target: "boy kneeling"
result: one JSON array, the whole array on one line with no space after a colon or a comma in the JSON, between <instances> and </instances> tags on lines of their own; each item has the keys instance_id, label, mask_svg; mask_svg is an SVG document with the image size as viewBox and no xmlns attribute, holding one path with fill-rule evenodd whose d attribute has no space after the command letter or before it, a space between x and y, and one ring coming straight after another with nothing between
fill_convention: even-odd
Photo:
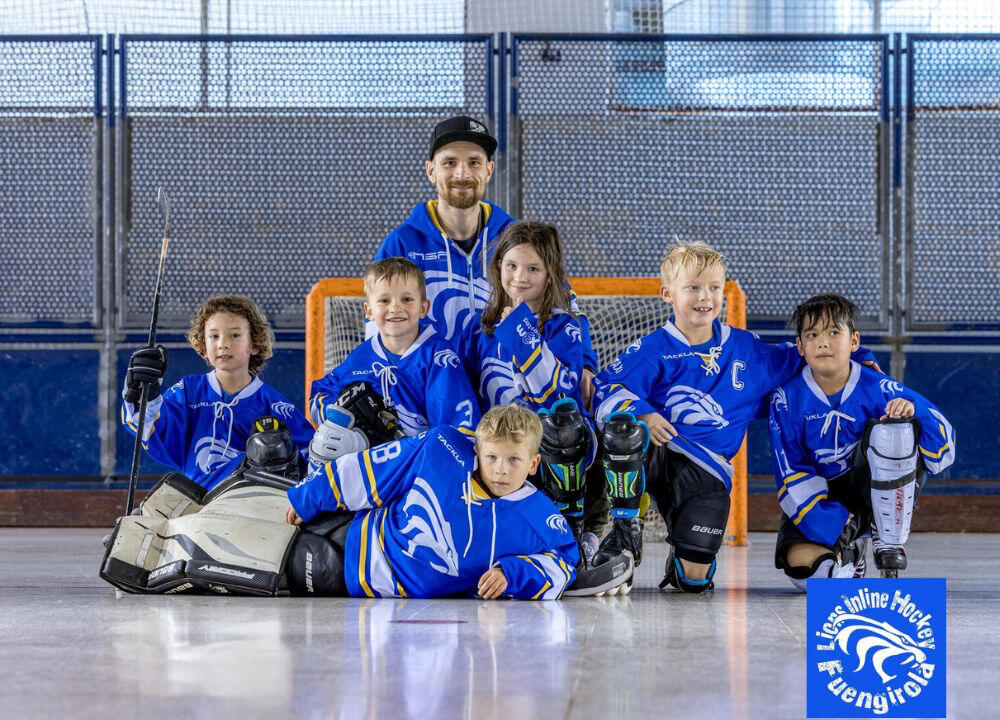
<instances>
[{"instance_id":1,"label":"boy kneeling","mask_svg":"<svg viewBox=\"0 0 1000 720\"><path fill-rule=\"evenodd\" d=\"M542 426L534 413L517 405L493 408L482 417L473 440L457 429L441 425L416 436L340 457L313 470L302 483L288 491L287 522L304 527L293 545L285 572L290 592L366 597L413 597L476 596L484 598L556 599L573 580L579 558L576 541L555 505L525 479L538 468Z\"/></svg>"},{"instance_id":2,"label":"boy kneeling","mask_svg":"<svg viewBox=\"0 0 1000 720\"><path fill-rule=\"evenodd\" d=\"M898 382L849 359L861 342L855 327L857 306L839 295L827 294L812 297L794 310L798 350L808 364L800 374L774 391L770 404L770 430L779 502L783 511L775 555L775 566L783 570L795 586L804 591L808 577L864 577L869 528L873 545L875 563L885 577L894 577L907 566L904 544L908 538L912 513L926 470L938 474L954 461L955 444L952 427L935 405Z\"/></svg>"}]
</instances>

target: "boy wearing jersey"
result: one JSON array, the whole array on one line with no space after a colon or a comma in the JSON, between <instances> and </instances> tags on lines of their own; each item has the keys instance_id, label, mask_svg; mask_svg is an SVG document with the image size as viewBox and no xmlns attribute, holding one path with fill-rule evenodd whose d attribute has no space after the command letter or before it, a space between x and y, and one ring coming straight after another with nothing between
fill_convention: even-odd
<instances>
[{"instance_id":1,"label":"boy wearing jersey","mask_svg":"<svg viewBox=\"0 0 1000 720\"><path fill-rule=\"evenodd\" d=\"M355 395L357 383L363 383L395 417L400 435L413 436L437 425L448 425L472 432L480 417L479 405L463 365L455 351L424 319L428 309L423 272L407 259L395 257L378 261L368 268L364 277L366 317L376 326L377 332L352 351L342 363L311 386L310 414L318 429L311 445L311 460L317 464L329 462L346 453L360 451L381 440L366 436L362 429L342 420L344 413L333 412L331 420L327 409L332 405L340 407L347 404L344 394Z\"/></svg>"},{"instance_id":2,"label":"boy wearing jersey","mask_svg":"<svg viewBox=\"0 0 1000 720\"><path fill-rule=\"evenodd\" d=\"M802 362L794 346L763 343L755 334L720 323L726 272L723 256L703 242L672 246L661 265L661 298L672 306L674 315L664 326L635 342L595 380L595 418L602 429L603 461L612 499L613 532L606 537L600 552L612 557L623 549L631 551L639 564L642 543L639 507L644 487L655 500L667 524L672 547L661 588L668 586L697 594L713 587L712 580L728 517L733 470L730 459L737 453L750 423L774 388L796 375Z\"/></svg>"},{"instance_id":3,"label":"boy wearing jersey","mask_svg":"<svg viewBox=\"0 0 1000 720\"><path fill-rule=\"evenodd\" d=\"M167 353L163 346L141 349L132 354L126 374L121 421L132 435L137 432L138 405L143 384L147 387L147 403L142 446L153 459L178 471L203 487L210 488L228 475L227 471L245 450L247 439L254 431L254 421L261 416L274 416L287 424L296 446L305 458L313 430L302 413L280 393L260 379L259 374L266 360L271 357L273 340L270 325L261 310L248 298L236 295L218 295L208 298L194 314L187 337L191 345L213 369L207 374L185 376L161 395L160 386L167 362Z\"/></svg>"},{"instance_id":4,"label":"boy wearing jersey","mask_svg":"<svg viewBox=\"0 0 1000 720\"><path fill-rule=\"evenodd\" d=\"M894 577L907 566L904 544L908 537L912 512L926 470L937 474L952 464L955 454L954 432L949 422L931 402L894 380L850 360L861 340L855 328L858 312L855 305L838 294L824 294L811 298L797 307L792 318L797 332L796 346L807 364L801 373L775 390L770 403L770 430L778 498L783 513L776 546L775 566L784 571L794 585L804 592L808 577L864 577L868 534L870 527L875 563L885 577Z\"/></svg>"},{"instance_id":5,"label":"boy wearing jersey","mask_svg":"<svg viewBox=\"0 0 1000 720\"><path fill-rule=\"evenodd\" d=\"M558 508L526 479L540 463L541 423L533 412L518 406L496 407L484 415L472 437L457 429L441 425L419 435L342 457L315 469L289 493L288 523L304 526L291 552L286 574L292 592L370 597L456 597L556 599L574 579L578 555L576 542Z\"/></svg>"}]
</instances>

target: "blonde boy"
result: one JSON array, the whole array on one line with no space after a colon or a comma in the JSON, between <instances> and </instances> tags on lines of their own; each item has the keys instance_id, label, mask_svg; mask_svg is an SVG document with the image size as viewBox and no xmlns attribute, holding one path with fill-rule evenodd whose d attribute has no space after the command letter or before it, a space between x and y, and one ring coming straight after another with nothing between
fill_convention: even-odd
<instances>
[{"instance_id":1,"label":"blonde boy","mask_svg":"<svg viewBox=\"0 0 1000 720\"><path fill-rule=\"evenodd\" d=\"M721 254L703 242L678 243L669 249L660 267L662 300L672 306L673 316L660 328L635 342L595 380L595 418L602 431L605 470L611 491L614 528L602 545L597 562L627 549L639 562L642 543L638 510L643 489L651 493L667 523L671 548L662 585L697 594L713 587L712 579L729 512L733 469L729 461L737 452L750 422L772 390L798 373L802 361L793 345L768 345L749 332L720 323L727 264Z\"/></svg>"},{"instance_id":2,"label":"blonde boy","mask_svg":"<svg viewBox=\"0 0 1000 720\"><path fill-rule=\"evenodd\" d=\"M484 415L474 434L441 425L421 434L338 459L314 469L301 484L287 492L291 506L285 516L290 524L306 525L292 549L287 570L289 586L294 592L372 597L477 596L483 598L556 599L573 580L578 559L577 544L557 508L526 479L540 464L541 423L533 412L518 406L495 407ZM322 525L321 535L309 531L312 520L331 511Z\"/></svg>"},{"instance_id":3,"label":"blonde boy","mask_svg":"<svg viewBox=\"0 0 1000 720\"><path fill-rule=\"evenodd\" d=\"M310 407L313 423L319 427L310 448L312 461L318 465L335 459L345 453L355 452L399 437L416 435L433 426L444 424L472 431L480 417L477 399L460 358L424 319L428 313L424 276L418 267L405 258L387 258L370 265L364 276L366 317L376 325L377 333L353 350L342 363L312 385Z\"/></svg>"},{"instance_id":4,"label":"blonde boy","mask_svg":"<svg viewBox=\"0 0 1000 720\"><path fill-rule=\"evenodd\" d=\"M304 454L312 436L312 428L302 413L279 392L262 381L259 374L265 362L272 354L273 335L266 317L251 299L237 295L215 295L207 299L193 315L187 337L192 347L212 368L207 374L185 376L161 395L160 386L167 364L167 352L163 346L141 349L132 354L126 375L121 420L134 436L141 389L146 384L148 401L143 446L152 458L186 476L203 487L211 488L226 476L225 472L244 451L255 420L262 416L275 416L288 426L295 444Z\"/></svg>"}]
</instances>

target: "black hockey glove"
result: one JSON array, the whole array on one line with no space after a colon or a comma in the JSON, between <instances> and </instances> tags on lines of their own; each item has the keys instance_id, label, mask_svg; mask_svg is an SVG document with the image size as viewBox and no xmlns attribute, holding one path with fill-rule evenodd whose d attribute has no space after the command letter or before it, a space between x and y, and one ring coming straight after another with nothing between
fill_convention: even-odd
<instances>
[{"instance_id":1,"label":"black hockey glove","mask_svg":"<svg viewBox=\"0 0 1000 720\"><path fill-rule=\"evenodd\" d=\"M124 398L129 403L137 403L140 399L142 385L148 385L147 401L151 401L160 395L160 381L164 374L167 364L167 349L161 345L154 348L143 348L133 353L130 359L126 377L126 392Z\"/></svg>"}]
</instances>

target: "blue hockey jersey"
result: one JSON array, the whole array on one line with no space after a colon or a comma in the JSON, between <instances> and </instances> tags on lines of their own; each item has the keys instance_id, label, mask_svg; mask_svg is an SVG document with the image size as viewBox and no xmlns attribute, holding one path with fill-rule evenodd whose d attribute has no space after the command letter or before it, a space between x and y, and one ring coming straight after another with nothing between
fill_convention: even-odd
<instances>
[{"instance_id":1,"label":"blue hockey jersey","mask_svg":"<svg viewBox=\"0 0 1000 720\"><path fill-rule=\"evenodd\" d=\"M579 378L584 366L582 333L579 322L569 313L557 309L539 333L537 317L525 303L521 303L501 322L496 325L492 337L481 326L482 312L477 313L456 344L471 375L479 379L475 383L483 412L495 406L502 406L516 402L536 410L550 408L559 399L570 396L581 409L583 405L579 389Z\"/></svg>"},{"instance_id":2,"label":"blue hockey jersey","mask_svg":"<svg viewBox=\"0 0 1000 720\"><path fill-rule=\"evenodd\" d=\"M579 559L576 541L559 511L547 497L528 483L516 492L501 498L490 497L478 480L472 432L440 425L421 435L343 456L314 470L287 494L296 512L306 523L323 511L357 510L346 537L344 568L349 595L357 597L408 597L475 596L480 577L491 567L501 566L508 582L505 594L518 599L556 599L575 578L575 567Z\"/></svg>"},{"instance_id":3,"label":"blue hockey jersey","mask_svg":"<svg viewBox=\"0 0 1000 720\"><path fill-rule=\"evenodd\" d=\"M302 413L280 393L257 377L245 388L234 396L226 397L213 370L205 374L186 376L147 405L143 436L143 447L153 459L184 474L193 481L209 488L225 477L219 470L232 464L244 451L255 420L264 415L274 416L287 424L295 444L306 458L314 430ZM121 413L121 421L133 436L137 433L138 406L124 401Z\"/></svg>"},{"instance_id":4,"label":"blue hockey jersey","mask_svg":"<svg viewBox=\"0 0 1000 720\"><path fill-rule=\"evenodd\" d=\"M917 445L926 468L932 473L939 473L953 463L955 450L954 432L950 424L940 411L926 399L891 378L852 362L849 380L838 398L831 401L816 382L808 366L796 377L775 390L770 401L770 433L775 470L775 480L781 509L808 538L825 545L832 545L837 539L848 517L848 510L842 504L828 500L828 481L852 468L854 452L868 420L882 416L889 401L897 397L912 401L921 430Z\"/></svg>"},{"instance_id":5,"label":"blue hockey jersey","mask_svg":"<svg viewBox=\"0 0 1000 720\"><path fill-rule=\"evenodd\" d=\"M686 456L731 489L733 470L730 460L738 451L750 422L762 409L762 403L776 387L792 378L804 363L794 344L767 344L752 333L714 321L712 340L699 346L692 346L672 321L633 343L594 380L595 419L601 427L608 416L616 412L630 412L637 416L653 412L661 413L679 432L667 445L671 449ZM872 357L869 351L862 349L855 354L864 360Z\"/></svg>"},{"instance_id":6,"label":"blue hockey jersey","mask_svg":"<svg viewBox=\"0 0 1000 720\"><path fill-rule=\"evenodd\" d=\"M414 208L407 220L384 239L375 256L376 261L391 257L404 257L415 263L425 273L427 297L430 303L429 317L441 337L453 343L464 328L469 325L475 312L484 308L492 292L487 277L487 266L502 232L514 219L499 207L487 202L480 203L485 221L480 234L470 253L466 253L448 237L436 214L437 200L431 200ZM581 317L586 365L597 369L597 359L593 352L586 318Z\"/></svg>"},{"instance_id":7,"label":"blue hockey jersey","mask_svg":"<svg viewBox=\"0 0 1000 720\"><path fill-rule=\"evenodd\" d=\"M416 435L432 426L445 425L475 429L480 417L478 402L465 369L454 349L437 334L434 327L425 326L410 347L401 357L387 353L377 333L354 349L340 365L311 385L310 415L317 426L323 421L325 406L335 402L346 385L359 381L369 383L396 413L402 430L408 436Z\"/></svg>"}]
</instances>

